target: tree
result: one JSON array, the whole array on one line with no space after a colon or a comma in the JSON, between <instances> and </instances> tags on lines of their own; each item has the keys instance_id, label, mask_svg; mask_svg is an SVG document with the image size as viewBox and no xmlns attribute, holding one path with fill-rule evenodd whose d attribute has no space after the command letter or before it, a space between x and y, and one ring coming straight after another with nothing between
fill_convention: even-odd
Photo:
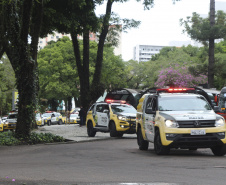
<instances>
[{"instance_id":1,"label":"tree","mask_svg":"<svg viewBox=\"0 0 226 185\"><path fill-rule=\"evenodd\" d=\"M6 53L14 70L16 79L16 86L19 94L18 111L18 117L17 122L16 133L18 137L23 136L29 136L31 129L35 124L35 120L34 115L36 107L37 99L37 49L42 19L43 0L38 1L34 0L27 0L15 1L1 0L0 3L0 58L4 52Z\"/></svg>"},{"instance_id":2,"label":"tree","mask_svg":"<svg viewBox=\"0 0 226 185\"><path fill-rule=\"evenodd\" d=\"M0 87L0 116L5 115L12 109L12 93L15 88L15 75L9 60L8 59L6 55L3 55L2 59L0 61L0 82L1 80Z\"/></svg>"},{"instance_id":3,"label":"tree","mask_svg":"<svg viewBox=\"0 0 226 185\"><path fill-rule=\"evenodd\" d=\"M222 89L225 85L226 87L226 72L225 74L226 66L226 41L222 41L220 42L215 44L215 70L214 68L215 74L215 85L217 89Z\"/></svg>"},{"instance_id":4,"label":"tree","mask_svg":"<svg viewBox=\"0 0 226 185\"><path fill-rule=\"evenodd\" d=\"M64 100L66 103L68 99L73 97L77 100L79 96L79 87L80 85L76 68L75 59L73 52L73 48L71 40L67 37L64 37L56 42L52 41L43 49L38 53L39 74L40 90L40 99L55 100ZM120 57L114 55L113 48L107 45L104 50L103 57L103 67L102 71L103 77L100 82L104 85L105 89L117 88L121 87L125 87L125 83L123 79L126 78L125 73L125 68L124 63ZM90 44L90 75L94 74L95 63L92 59L96 57L97 45L93 40ZM80 50L83 51L83 46L84 45L80 44ZM78 107L78 102L76 104Z\"/></svg>"},{"instance_id":5,"label":"tree","mask_svg":"<svg viewBox=\"0 0 226 185\"><path fill-rule=\"evenodd\" d=\"M59 32L70 33L72 39L76 61L77 68L80 82L80 87L81 103L87 112L89 106L98 99L99 96L103 94L104 90L104 86L101 82L102 75L103 59L104 46L107 40L116 40L114 39L107 39L110 33L115 33L111 36L116 36L117 31L121 31L121 27L117 25L123 24L122 29L126 28L136 27L139 25L139 21L132 20L126 19L121 19L115 15L112 11L112 7L113 3L118 2L124 3L128 0L107 0L106 5L106 10L105 14L98 17L95 13L95 7L100 4L104 3L104 0L81 0L77 2L70 0L65 1L64 5L60 4L60 0L55 0L50 2L56 13L55 15L58 18L54 25ZM98 41L98 47L95 60L94 58L95 65L94 72L91 78L90 73L89 47L90 49L89 34L91 32L98 33L99 36ZM145 8L148 9L154 4L154 0L144 0L143 3ZM82 56L79 45L80 43L77 37L78 35L82 35L83 39L83 49ZM67 6L67 11L62 10L62 6ZM113 27L110 25L114 25L115 32L110 31Z\"/></svg>"},{"instance_id":6,"label":"tree","mask_svg":"<svg viewBox=\"0 0 226 185\"><path fill-rule=\"evenodd\" d=\"M158 87L170 86L181 87L191 87L196 86L200 84L205 84L207 81L207 77L204 75L194 76L188 72L188 67L184 66L180 66L176 64L177 65L171 66L168 68L161 70L158 76L158 79L156 83L154 84Z\"/></svg>"},{"instance_id":7,"label":"tree","mask_svg":"<svg viewBox=\"0 0 226 185\"><path fill-rule=\"evenodd\" d=\"M206 74L207 72L206 68L203 67L205 63L200 60L199 56L202 56L203 48L193 47L195 46L187 45L189 46L184 46L180 48L172 47L165 47L161 50L159 54L155 55L150 61L146 62L140 62L132 61L126 62L126 67L129 71L127 76L128 82L128 88L134 88L143 89L153 87L160 84L154 82L158 81L160 83L160 73L165 73L170 69L177 72L180 68L184 67L186 68L186 72L192 76L192 78L198 78ZM174 78L170 79L166 79L166 77L172 78L172 75L166 75L164 79L168 83L175 83L169 80L177 80L178 76L177 74L175 79ZM188 83L184 83L185 86ZM192 85L197 84L196 82ZM201 71L200 66L202 66ZM174 82L177 84L179 83Z\"/></svg>"},{"instance_id":8,"label":"tree","mask_svg":"<svg viewBox=\"0 0 226 185\"><path fill-rule=\"evenodd\" d=\"M210 17L208 18L204 18L200 17L197 13L193 13L192 17L187 17L187 20L180 19L181 25L184 25L184 32L188 32L186 33L193 39L197 41L202 42L206 47L209 43L209 49L208 76L208 83L209 87L214 87L214 40L217 39L225 38L226 28L226 14L222 11L218 11L215 16L215 2L214 0L210 0Z\"/></svg>"},{"instance_id":9,"label":"tree","mask_svg":"<svg viewBox=\"0 0 226 185\"><path fill-rule=\"evenodd\" d=\"M72 44L71 40L68 37L64 37L56 42L50 43L43 49L38 53L39 77L40 90L39 95L40 98L43 99L64 101L66 103L69 98L71 99L72 97L77 98L79 93L78 86L79 88L79 82L78 75L76 71L76 66L74 62L75 58L74 59ZM56 107L53 109L51 109L56 111Z\"/></svg>"}]
</instances>

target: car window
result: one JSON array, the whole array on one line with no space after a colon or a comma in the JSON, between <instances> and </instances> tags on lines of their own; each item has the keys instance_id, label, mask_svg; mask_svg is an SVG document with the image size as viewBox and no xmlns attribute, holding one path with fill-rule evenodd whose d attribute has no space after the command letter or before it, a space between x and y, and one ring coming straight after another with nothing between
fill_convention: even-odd
<instances>
[{"instance_id":1,"label":"car window","mask_svg":"<svg viewBox=\"0 0 226 185\"><path fill-rule=\"evenodd\" d=\"M96 112L103 112L105 106L102 104L100 104L96 106Z\"/></svg>"},{"instance_id":2,"label":"car window","mask_svg":"<svg viewBox=\"0 0 226 185\"><path fill-rule=\"evenodd\" d=\"M8 116L8 119L16 119L17 118L17 114L12 114Z\"/></svg>"},{"instance_id":3,"label":"car window","mask_svg":"<svg viewBox=\"0 0 226 185\"><path fill-rule=\"evenodd\" d=\"M50 117L51 115L51 113L45 113L44 112L43 117Z\"/></svg>"},{"instance_id":4,"label":"car window","mask_svg":"<svg viewBox=\"0 0 226 185\"><path fill-rule=\"evenodd\" d=\"M211 106L209 104L204 97L198 96L182 97L182 96L180 97L163 97L159 98L159 107L158 107L160 111L201 111L212 110Z\"/></svg>"},{"instance_id":5,"label":"car window","mask_svg":"<svg viewBox=\"0 0 226 185\"><path fill-rule=\"evenodd\" d=\"M71 114L70 117L78 117L78 114Z\"/></svg>"},{"instance_id":6,"label":"car window","mask_svg":"<svg viewBox=\"0 0 226 185\"><path fill-rule=\"evenodd\" d=\"M125 105L111 105L112 110L114 114L117 113L136 113L137 112L135 108L133 106Z\"/></svg>"}]
</instances>

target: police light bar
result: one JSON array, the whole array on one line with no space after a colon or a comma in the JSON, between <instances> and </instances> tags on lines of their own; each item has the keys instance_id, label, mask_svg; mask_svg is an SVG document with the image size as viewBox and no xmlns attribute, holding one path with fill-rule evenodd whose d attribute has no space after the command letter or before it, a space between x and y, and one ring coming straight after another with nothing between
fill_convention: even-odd
<instances>
[{"instance_id":1,"label":"police light bar","mask_svg":"<svg viewBox=\"0 0 226 185\"><path fill-rule=\"evenodd\" d=\"M127 102L124 100L118 100L106 99L105 102L108 103L118 103L125 104Z\"/></svg>"},{"instance_id":2,"label":"police light bar","mask_svg":"<svg viewBox=\"0 0 226 185\"><path fill-rule=\"evenodd\" d=\"M157 92L176 92L174 93L182 92L195 91L195 89L193 88L164 88L162 89L157 89Z\"/></svg>"}]
</instances>

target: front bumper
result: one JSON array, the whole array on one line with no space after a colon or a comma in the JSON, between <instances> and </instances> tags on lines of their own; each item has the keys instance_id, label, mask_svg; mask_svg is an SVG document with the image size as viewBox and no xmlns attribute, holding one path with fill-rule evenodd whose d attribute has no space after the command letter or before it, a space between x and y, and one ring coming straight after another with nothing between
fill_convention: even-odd
<instances>
[{"instance_id":1,"label":"front bumper","mask_svg":"<svg viewBox=\"0 0 226 185\"><path fill-rule=\"evenodd\" d=\"M117 131L123 132L128 134L132 134L136 133L136 122L134 121L130 121L126 122L120 121L117 127Z\"/></svg>"},{"instance_id":2,"label":"front bumper","mask_svg":"<svg viewBox=\"0 0 226 185\"><path fill-rule=\"evenodd\" d=\"M185 129L177 128L165 129L165 131L161 132L161 136L162 144L166 146L170 146L172 148L188 148L192 147L203 148L210 148L214 146L226 144L226 129L223 127L213 127L209 128L199 128L195 130L205 130L205 134L203 135L191 135L191 130L194 130L194 128Z\"/></svg>"},{"instance_id":3,"label":"front bumper","mask_svg":"<svg viewBox=\"0 0 226 185\"><path fill-rule=\"evenodd\" d=\"M6 130L12 130L16 129L16 124L14 123L11 123L7 124L0 124L0 132Z\"/></svg>"}]
</instances>

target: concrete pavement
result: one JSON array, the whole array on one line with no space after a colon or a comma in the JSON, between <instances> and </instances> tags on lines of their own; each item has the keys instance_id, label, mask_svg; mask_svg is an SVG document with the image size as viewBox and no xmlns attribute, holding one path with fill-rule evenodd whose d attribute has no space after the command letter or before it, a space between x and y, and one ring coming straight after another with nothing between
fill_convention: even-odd
<instances>
[{"instance_id":1,"label":"concrete pavement","mask_svg":"<svg viewBox=\"0 0 226 185\"><path fill-rule=\"evenodd\" d=\"M105 133L97 132L95 137L88 137L87 133L87 129L86 126L79 127L79 125L77 124L67 124L65 125L59 125L43 126L38 128L35 132L40 133L50 133L61 136L68 140L68 142L81 142L92 141L101 140L112 139L116 139L109 136L111 135L109 133ZM129 137L130 138L136 138L136 134L124 134L123 138L124 137L125 138Z\"/></svg>"}]
</instances>

